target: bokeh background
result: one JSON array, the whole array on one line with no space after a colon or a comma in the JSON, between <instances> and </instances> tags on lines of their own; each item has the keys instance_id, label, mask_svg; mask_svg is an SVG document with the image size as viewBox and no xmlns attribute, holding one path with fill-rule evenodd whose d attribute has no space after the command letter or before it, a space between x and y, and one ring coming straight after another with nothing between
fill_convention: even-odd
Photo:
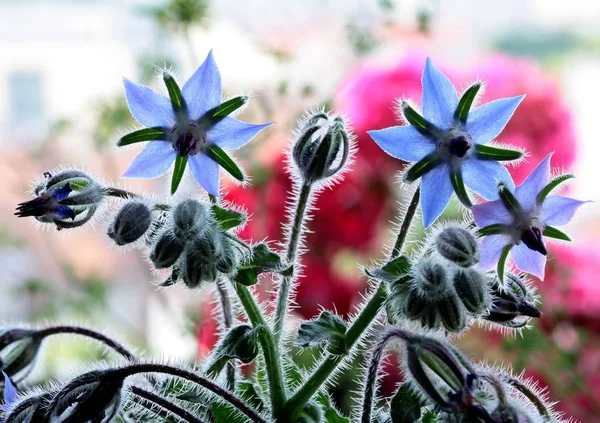
<instances>
[{"instance_id":1,"label":"bokeh background","mask_svg":"<svg viewBox=\"0 0 600 423\"><path fill-rule=\"evenodd\" d=\"M552 246L546 281L537 285L543 297L543 318L521 336L503 337L499 333L473 330L459 342L470 356L511 364L547 385L553 398L562 400L559 409L584 422L600 421L600 215L598 109L600 94L600 1L506 0L501 2L390 0L168 0L164 1L70 0L0 0L0 321L67 321L88 324L111 331L149 354L195 360L205 355L215 341L214 293L209 286L191 297L179 287L159 292L147 264L137 251L117 251L106 238L104 224L79 232L40 230L30 221L13 217L16 203L26 200L31 180L62 164L77 165L121 186L166 195L167 180L139 181L117 180L136 151L116 151L115 140L134 123L127 110L121 84L122 75L162 90L156 67L173 69L183 82L213 48L228 95L252 93L252 101L242 119L252 122L278 122L237 155L253 178L252 187L227 186L227 198L245 207L254 217L242 233L245 238L281 240L285 198L290 186L282 155L296 122L305 110L324 106L347 114L357 133L359 152L354 169L342 184L322 194L307 242L306 269L298 290L299 316L312 318L321 306L346 314L356 305L367 284L356 266L380 257L403 194L394 181L403 164L382 153L364 131L397 124L394 99L408 97L420 101L420 77L425 57L431 56L460 88L479 78L488 82L483 101L524 93L528 95L499 140L526 148L530 159L512 172L517 184L547 152L555 151L553 164L578 174L569 194L597 202L582 209L568 230L576 241L574 247ZM70 338L53 342L34 376L39 381L104 357L101 348ZM391 359L384 391L389 394L398 378ZM348 404L347 389L336 389L339 404ZM452 205L444 214L448 220L460 216ZM341 385L352 387L352 374Z\"/></svg>"}]
</instances>

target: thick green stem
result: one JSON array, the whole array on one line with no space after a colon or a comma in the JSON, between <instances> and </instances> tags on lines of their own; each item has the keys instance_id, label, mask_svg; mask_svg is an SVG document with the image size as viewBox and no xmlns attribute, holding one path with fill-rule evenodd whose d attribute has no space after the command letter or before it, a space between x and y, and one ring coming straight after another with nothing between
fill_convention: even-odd
<instances>
[{"instance_id":1,"label":"thick green stem","mask_svg":"<svg viewBox=\"0 0 600 423\"><path fill-rule=\"evenodd\" d=\"M306 211L309 201L311 189L311 184L305 182L300 190L296 206L296 210L293 221L287 247L286 258L287 263L293 263L296 257L298 247L302 231ZM277 304L273 331L276 345L278 345L280 340L284 322L288 309L289 298L293 276L282 276L278 293Z\"/></svg>"},{"instance_id":2,"label":"thick green stem","mask_svg":"<svg viewBox=\"0 0 600 423\"><path fill-rule=\"evenodd\" d=\"M265 361L267 375L269 384L273 415L276 417L281 417L286 398L285 388L283 382L282 368L279 357L279 353L272 334L249 289L245 286L236 282L232 281L241 303L245 310L249 320L254 327L261 327L258 333Z\"/></svg>"},{"instance_id":3,"label":"thick green stem","mask_svg":"<svg viewBox=\"0 0 600 423\"><path fill-rule=\"evenodd\" d=\"M234 321L233 311L229 294L222 278L219 278L216 282L218 293L220 298L223 318L223 327L225 332L233 326L233 319ZM226 366L226 374L228 386L232 391L235 391L236 377L235 361L230 361Z\"/></svg>"},{"instance_id":4,"label":"thick green stem","mask_svg":"<svg viewBox=\"0 0 600 423\"><path fill-rule=\"evenodd\" d=\"M290 398L286 404L283 415L292 417L291 421L294 422L303 407L317 391L327 380L332 373L343 360L346 355L338 355L330 354L300 389ZM386 294L385 283L381 282L377 290L371 298L347 331L346 336L347 354L379 313L386 299ZM390 254L390 260L400 255L412 222L418 206L420 194L420 189L418 186L409 205L400 228L395 244ZM285 422L281 419L281 423Z\"/></svg>"}]
</instances>

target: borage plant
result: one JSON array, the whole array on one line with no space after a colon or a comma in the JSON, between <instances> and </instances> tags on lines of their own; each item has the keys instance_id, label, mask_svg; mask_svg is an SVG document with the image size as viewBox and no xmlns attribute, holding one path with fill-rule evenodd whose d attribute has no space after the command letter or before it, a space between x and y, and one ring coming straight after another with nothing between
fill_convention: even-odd
<instances>
[{"instance_id":1,"label":"borage plant","mask_svg":"<svg viewBox=\"0 0 600 423\"><path fill-rule=\"evenodd\" d=\"M204 362L189 366L142 359L118 342L94 330L76 326L6 327L0 334L0 354L5 400L3 415L5 423L70 422L286 422L447 422L526 423L564 421L542 391L509 370L470 361L451 341L475 324L510 332L527 327L531 319L540 317L535 290L524 275L510 270L517 269L542 277L547 249L543 237L569 241L568 236L553 226L566 224L583 202L549 194L571 175L557 175L551 180L549 156L516 190L503 162L521 159L523 152L492 144L524 97L502 99L474 108L482 83L473 84L460 97L448 79L427 59L423 75L422 113L406 100L399 107L406 125L370 132L374 140L392 156L415 163L404 172L402 188L410 199L400 219L397 236L384 261L363 270L371 284L364 301L348 321L326 310L316 319L292 326L288 315L301 265L303 237L310 220L311 204L332 184L342 183L356 152L351 131L343 117L321 111L309 113L299 127L289 150L288 170L295 178L285 244L281 251L267 242L250 244L235 235L248 215L220 199L220 166L235 178L244 181L244 173L226 151L243 146L268 125L247 124L229 116L249 101L245 95L222 101L221 78L211 53L181 90L171 74L163 73L168 98L125 79L125 91L131 113L144 128L121 137L118 146L149 142L124 174L129 177L159 177L174 164L171 191L176 192L188 163L192 174L204 190L195 196L160 201L103 184L84 172L70 168L48 173L35 190L35 199L19 204L16 214L64 229L80 227L94 218L109 196L123 203L112 216L107 235L119 246L136 246L157 269L166 269L169 276L160 286L183 283L190 291L214 282L221 297L222 332L215 350ZM48 336L72 334L90 338L112 349L123 360L118 366L100 365L67 381L33 389L23 389L25 379ZM406 255L404 246L420 204L426 228L436 221L454 193L465 208L466 222L435 225L416 254ZM350 367L360 368L363 388L351 416L341 416L327 390ZM377 397L380 361L392 346L397 349L405 379L391 400ZM272 304L261 302L255 290L262 274L271 274L276 283L276 301ZM293 352L303 348L315 351L317 365L308 370L296 366ZM253 372L239 372L239 363L254 362ZM491 201L473 205L481 197Z\"/></svg>"}]
</instances>

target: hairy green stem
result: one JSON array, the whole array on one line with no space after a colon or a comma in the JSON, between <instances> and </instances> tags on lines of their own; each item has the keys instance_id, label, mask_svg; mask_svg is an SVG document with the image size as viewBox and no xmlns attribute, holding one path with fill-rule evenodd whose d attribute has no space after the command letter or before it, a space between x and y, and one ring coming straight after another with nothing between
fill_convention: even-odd
<instances>
[{"instance_id":1,"label":"hairy green stem","mask_svg":"<svg viewBox=\"0 0 600 423\"><path fill-rule=\"evenodd\" d=\"M111 187L108 187L104 188L104 193L108 196L125 199L137 198L141 198L139 195L122 189Z\"/></svg>"},{"instance_id":2,"label":"hairy green stem","mask_svg":"<svg viewBox=\"0 0 600 423\"><path fill-rule=\"evenodd\" d=\"M381 282L378 288L349 328L346 334L346 339L347 351L346 355L337 355L331 354L326 358L312 375L306 382L288 401L284 410L284 415L291 416L291 422L295 421L302 408L326 381L332 373L344 359L354 345L376 317L379 313L386 299L386 290L385 283ZM401 252L418 206L420 194L420 189L418 186L409 205L400 228L395 244L390 254L390 260L398 256Z\"/></svg>"},{"instance_id":3,"label":"hairy green stem","mask_svg":"<svg viewBox=\"0 0 600 423\"><path fill-rule=\"evenodd\" d=\"M232 327L234 318L231 300L223 279L219 277L216 282L218 292L220 299L223 318L223 325L225 332ZM236 373L235 363L233 360L226 364L226 375L228 387L233 391L235 391Z\"/></svg>"},{"instance_id":4,"label":"hairy green stem","mask_svg":"<svg viewBox=\"0 0 600 423\"><path fill-rule=\"evenodd\" d=\"M282 411L286 400L286 396L282 372L282 368L279 357L280 353L275 342L273 335L262 314L250 290L245 286L236 282L232 281L241 303L245 310L249 320L253 327L261 327L258 333L265 361L266 369L269 385L270 397L273 409L273 414L275 417L282 416Z\"/></svg>"},{"instance_id":5,"label":"hairy green stem","mask_svg":"<svg viewBox=\"0 0 600 423\"><path fill-rule=\"evenodd\" d=\"M172 414L189 423L205 423L203 420L193 415L187 410L160 396L136 386L132 386L130 389L136 400L141 400L140 403L144 402L157 405L169 413L160 413L165 420ZM159 413L155 409L151 407L150 410L155 413Z\"/></svg>"},{"instance_id":6,"label":"hairy green stem","mask_svg":"<svg viewBox=\"0 0 600 423\"><path fill-rule=\"evenodd\" d=\"M294 215L294 220L291 227L286 254L286 259L287 263L291 263L295 260L300 239L307 206L308 206L311 190L311 183L304 183L301 187L296 205L296 211ZM279 288L275 316L273 334L274 332L275 342L278 346L280 340L284 322L287 313L292 280L294 275L281 277Z\"/></svg>"}]
</instances>

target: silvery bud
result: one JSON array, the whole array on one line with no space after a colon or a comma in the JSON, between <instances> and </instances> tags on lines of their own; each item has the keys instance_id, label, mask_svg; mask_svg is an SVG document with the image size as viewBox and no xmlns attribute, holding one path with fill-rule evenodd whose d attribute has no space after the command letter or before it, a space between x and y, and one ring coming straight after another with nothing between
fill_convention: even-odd
<instances>
[{"instance_id":1,"label":"silvery bud","mask_svg":"<svg viewBox=\"0 0 600 423\"><path fill-rule=\"evenodd\" d=\"M90 372L77 377L61 389L54 397L48 407L49 419L52 423L107 423L112 422L120 407L124 377L113 371L99 371Z\"/></svg>"},{"instance_id":2,"label":"silvery bud","mask_svg":"<svg viewBox=\"0 0 600 423\"><path fill-rule=\"evenodd\" d=\"M105 189L90 176L78 170L65 170L53 175L46 173L46 179L38 185L34 191L37 196L35 199L18 204L15 215L19 217L33 217L41 223L54 223L58 230L79 227L91 220L106 195Z\"/></svg>"},{"instance_id":3,"label":"silvery bud","mask_svg":"<svg viewBox=\"0 0 600 423\"><path fill-rule=\"evenodd\" d=\"M449 292L453 292L451 281L446 267L440 263L433 257L425 257L419 261L415 267L415 272L413 280L414 285L418 293L423 297L431 300L440 296L445 297Z\"/></svg>"},{"instance_id":4,"label":"silvery bud","mask_svg":"<svg viewBox=\"0 0 600 423\"><path fill-rule=\"evenodd\" d=\"M215 266L218 271L224 274L230 274L235 271L238 265L238 258L236 254L229 241L225 239L222 239L223 252L220 258L216 261Z\"/></svg>"},{"instance_id":5,"label":"silvery bud","mask_svg":"<svg viewBox=\"0 0 600 423\"><path fill-rule=\"evenodd\" d=\"M443 298L438 299L435 304L438 313L443 326L448 332L460 332L466 327L466 315L465 310L460 300L456 294L452 293Z\"/></svg>"},{"instance_id":6,"label":"silvery bud","mask_svg":"<svg viewBox=\"0 0 600 423\"><path fill-rule=\"evenodd\" d=\"M55 393L56 392L46 392L40 395L28 397L14 406L10 411L4 423L35 423L48 421L48 407Z\"/></svg>"},{"instance_id":7,"label":"silvery bud","mask_svg":"<svg viewBox=\"0 0 600 423\"><path fill-rule=\"evenodd\" d=\"M333 176L341 170L347 162L351 149L349 135L345 127L343 118L339 116L332 116L323 112L318 112L309 117L299 135L292 152L293 159L305 183L310 184Z\"/></svg>"},{"instance_id":8,"label":"silvery bud","mask_svg":"<svg viewBox=\"0 0 600 423\"><path fill-rule=\"evenodd\" d=\"M479 252L477 242L475 236L467 230L459 226L453 225L445 228L439 232L435 238L434 244L437 252L449 261L453 262L462 267L467 268L479 262Z\"/></svg>"},{"instance_id":9,"label":"silvery bud","mask_svg":"<svg viewBox=\"0 0 600 423\"><path fill-rule=\"evenodd\" d=\"M200 285L203 281L211 282L215 281L218 272L216 264L222 256L222 245L218 235L208 231L204 236L191 242L187 245L182 264L181 274L184 282L189 288L194 288Z\"/></svg>"},{"instance_id":10,"label":"silvery bud","mask_svg":"<svg viewBox=\"0 0 600 423\"><path fill-rule=\"evenodd\" d=\"M492 299L489 314L483 317L486 320L511 328L521 328L527 325L531 318L537 318L541 317L541 313L536 306L534 293L531 290L518 276L508 273L505 277L505 284L503 287L497 280L492 287L491 296Z\"/></svg>"},{"instance_id":11,"label":"silvery bud","mask_svg":"<svg viewBox=\"0 0 600 423\"><path fill-rule=\"evenodd\" d=\"M12 379L14 383L18 383L28 375L35 363L36 358L41 346L42 339L36 335L36 331L27 329L11 329L0 332L0 361L3 365L2 370Z\"/></svg>"},{"instance_id":12,"label":"silvery bud","mask_svg":"<svg viewBox=\"0 0 600 423\"><path fill-rule=\"evenodd\" d=\"M184 249L184 243L174 234L173 230L165 230L158 238L154 246L150 255L150 259L158 270L159 269L170 267L179 259Z\"/></svg>"},{"instance_id":13,"label":"silvery bud","mask_svg":"<svg viewBox=\"0 0 600 423\"><path fill-rule=\"evenodd\" d=\"M174 232L176 236L183 240L191 240L199 237L206 227L208 221L209 215L205 205L195 200L186 200L178 204L173 213L174 227Z\"/></svg>"},{"instance_id":14,"label":"silvery bud","mask_svg":"<svg viewBox=\"0 0 600 423\"><path fill-rule=\"evenodd\" d=\"M483 274L479 271L474 269L461 269L455 273L454 280L454 286L458 296L467 310L474 314L481 314L489 305L490 300L489 295L488 280L487 276Z\"/></svg>"},{"instance_id":15,"label":"silvery bud","mask_svg":"<svg viewBox=\"0 0 600 423\"><path fill-rule=\"evenodd\" d=\"M107 234L110 238L114 240L116 244L120 246L129 244L138 240L146 233L152 223L151 212L147 205L138 201L132 201L124 205L119 211L108 229Z\"/></svg>"}]
</instances>

